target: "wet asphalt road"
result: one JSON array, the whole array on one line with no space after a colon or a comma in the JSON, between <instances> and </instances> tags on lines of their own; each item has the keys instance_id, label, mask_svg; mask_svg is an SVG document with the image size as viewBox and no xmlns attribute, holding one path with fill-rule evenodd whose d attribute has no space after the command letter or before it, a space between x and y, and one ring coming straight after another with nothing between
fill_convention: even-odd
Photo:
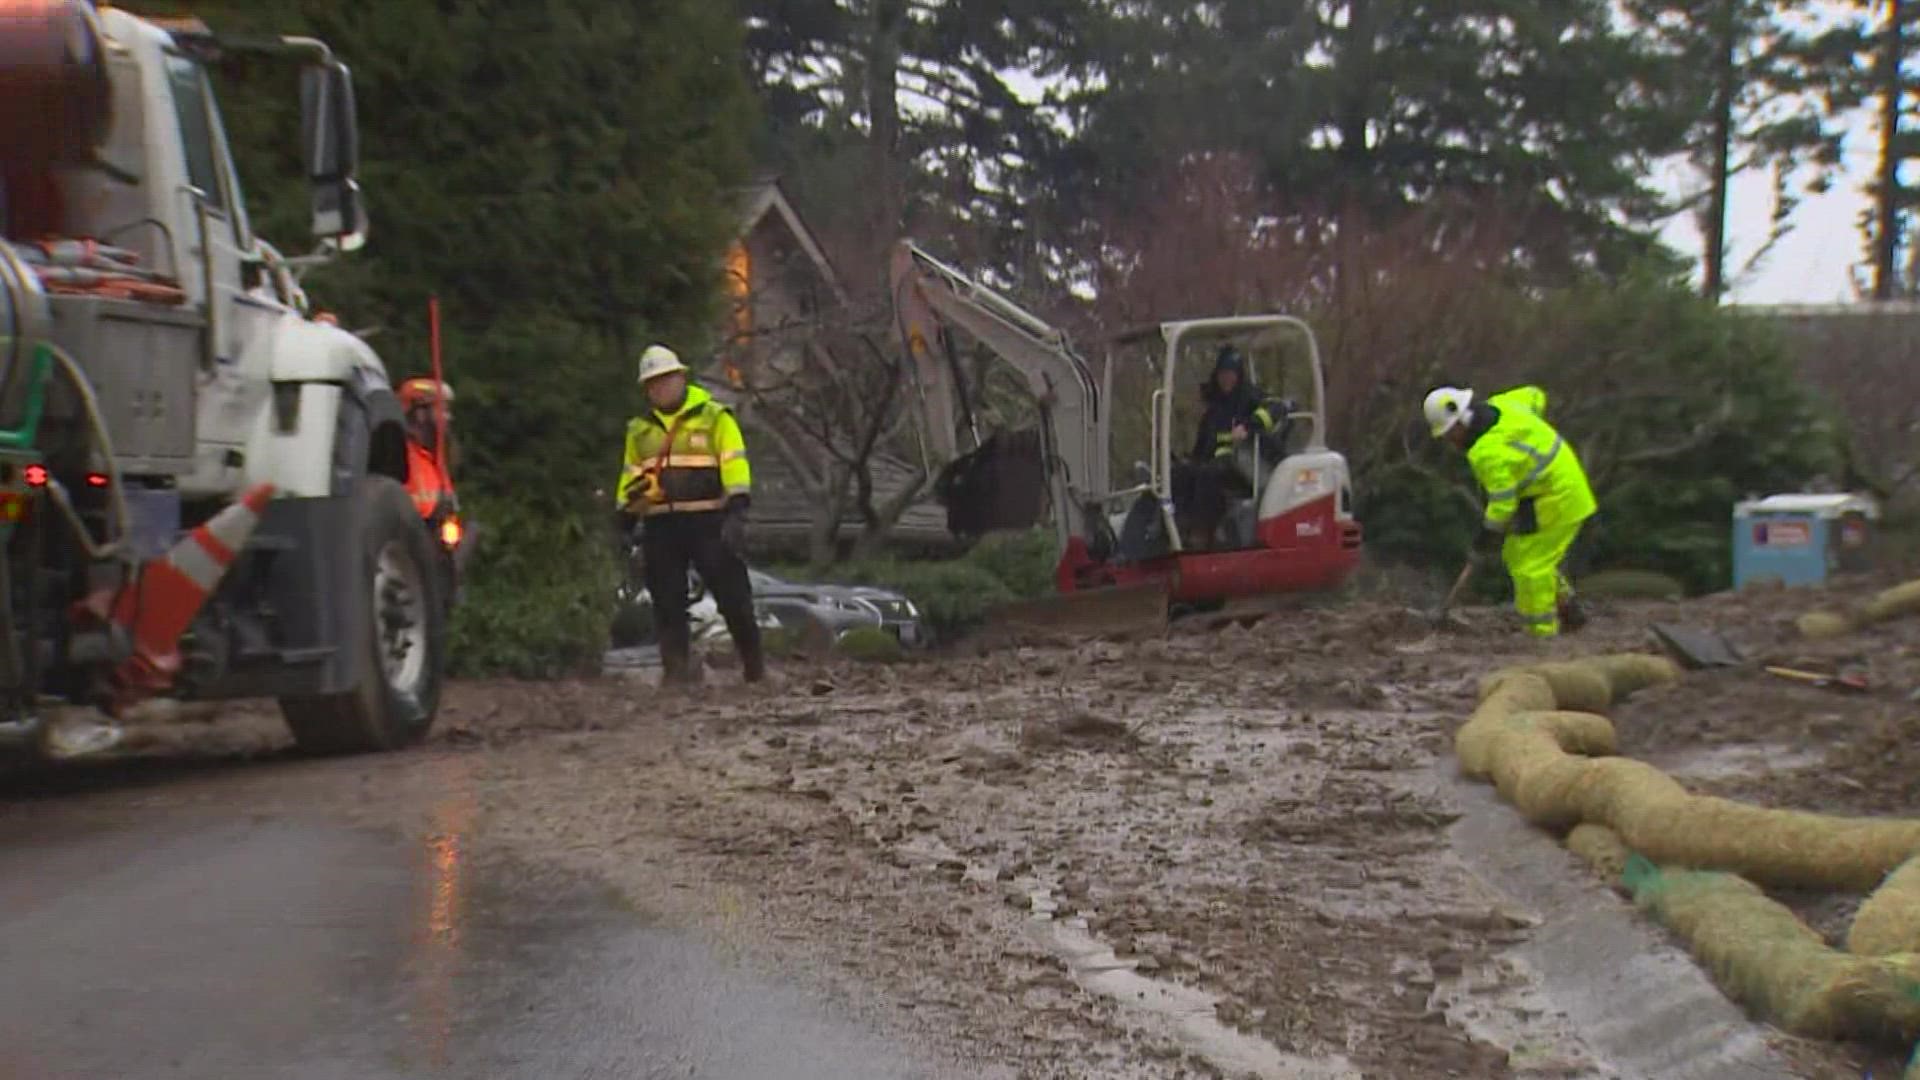
<instances>
[{"instance_id":1,"label":"wet asphalt road","mask_svg":"<svg viewBox=\"0 0 1920 1080\"><path fill-rule=\"evenodd\" d=\"M161 778L136 798L112 789L36 795L26 803L0 786L0 1015L0 1080L96 1080L155 1077L381 1080L388 1078L877 1078L939 1076L945 1072L833 1016L832 1009L798 990L747 973L686 932L658 929L593 885L524 868L481 870L472 855L470 799L445 799L423 840L353 827L321 814L255 813L244 790L281 765L263 764L212 777ZM329 783L326 766L301 765L303 783ZM363 782L349 766L339 768L340 785ZM178 784L193 791L191 799L168 797Z\"/></svg>"}]
</instances>

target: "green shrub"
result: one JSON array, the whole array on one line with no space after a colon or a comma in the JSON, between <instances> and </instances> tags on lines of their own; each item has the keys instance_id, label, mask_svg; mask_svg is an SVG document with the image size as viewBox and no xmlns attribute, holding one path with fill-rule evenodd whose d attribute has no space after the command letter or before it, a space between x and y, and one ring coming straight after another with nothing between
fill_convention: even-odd
<instances>
[{"instance_id":1,"label":"green shrub","mask_svg":"<svg viewBox=\"0 0 1920 1080\"><path fill-rule=\"evenodd\" d=\"M925 562L878 560L845 563L818 570L806 569L790 572L794 579L881 587L898 591L912 600L921 612L922 624L937 640L950 640L977 626L992 607L1018 598L1006 583L982 567L963 559Z\"/></svg>"},{"instance_id":2,"label":"green shrub","mask_svg":"<svg viewBox=\"0 0 1920 1080\"><path fill-rule=\"evenodd\" d=\"M1018 533L996 533L980 539L961 561L986 571L996 577L1015 597L1036 598L1053 592L1056 586L1055 573L1060 554L1054 531L1050 527L1033 529Z\"/></svg>"},{"instance_id":3,"label":"green shrub","mask_svg":"<svg viewBox=\"0 0 1920 1080\"><path fill-rule=\"evenodd\" d=\"M762 647L766 655L776 657L793 657L799 650L799 639L797 634L783 624L779 627L762 629Z\"/></svg>"},{"instance_id":4,"label":"green shrub","mask_svg":"<svg viewBox=\"0 0 1920 1080\"><path fill-rule=\"evenodd\" d=\"M610 635L610 642L614 648L627 648L646 642L652 637L654 626L651 605L636 603L617 604Z\"/></svg>"},{"instance_id":5,"label":"green shrub","mask_svg":"<svg viewBox=\"0 0 1920 1080\"><path fill-rule=\"evenodd\" d=\"M1646 271L1613 283L1595 281L1532 296L1514 290L1504 297L1512 316L1481 363L1446 375L1472 384L1482 397L1522 383L1539 385L1548 392L1548 418L1574 445L1599 497L1600 519L1589 526L1595 567L1627 566L1670 575L1695 594L1727 587L1731 571L1729 528L1733 504L1747 495L1797 489L1820 474L1836 475L1841 461L1835 427L1820 414L1777 331L1761 320L1733 315L1701 300L1679 281ZM1376 556L1449 571L1458 568L1477 530L1478 490L1462 457L1435 444L1418 421L1418 396L1406 395L1399 404L1367 414L1364 430L1345 434L1345 446L1390 448L1376 457L1354 452L1355 490L1368 548ZM1472 592L1487 599L1511 591L1497 571L1477 575Z\"/></svg>"},{"instance_id":6,"label":"green shrub","mask_svg":"<svg viewBox=\"0 0 1920 1080\"><path fill-rule=\"evenodd\" d=\"M905 652L899 640L885 630L871 626L863 626L850 629L841 635L835 646L835 651L849 658L866 662L893 663L904 659Z\"/></svg>"},{"instance_id":7,"label":"green shrub","mask_svg":"<svg viewBox=\"0 0 1920 1080\"><path fill-rule=\"evenodd\" d=\"M616 566L606 541L604 525L583 509L578 515L556 520L526 509L520 501L463 497L464 516L476 530L476 552L466 571L464 600L454 614L449 655L449 672L457 676L505 675L522 678L553 678L597 671L608 643L615 607Z\"/></svg>"},{"instance_id":8,"label":"green shrub","mask_svg":"<svg viewBox=\"0 0 1920 1080\"><path fill-rule=\"evenodd\" d=\"M1669 575L1648 571L1621 569L1602 572L1579 579L1576 583L1577 591L1582 595L1599 598L1630 599L1677 599L1685 596L1685 587L1680 581Z\"/></svg>"}]
</instances>

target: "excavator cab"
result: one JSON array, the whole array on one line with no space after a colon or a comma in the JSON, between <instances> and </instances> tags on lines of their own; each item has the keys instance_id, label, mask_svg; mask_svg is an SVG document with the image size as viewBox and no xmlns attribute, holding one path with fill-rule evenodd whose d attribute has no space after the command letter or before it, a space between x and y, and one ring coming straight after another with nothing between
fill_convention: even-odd
<instances>
[{"instance_id":1,"label":"excavator cab","mask_svg":"<svg viewBox=\"0 0 1920 1080\"><path fill-rule=\"evenodd\" d=\"M1258 527L1262 495L1273 483L1281 464L1313 443L1320 426L1318 366L1312 336L1288 323L1269 320L1207 320L1168 324L1147 335L1148 343L1165 350L1161 370L1168 408L1154 417L1169 426L1155 438L1154 448L1171 457L1163 466L1180 524L1183 550L1244 551L1261 546ZM1196 543L1188 506L1194 499L1192 478L1215 458L1213 445L1199 445L1199 437L1218 363L1225 354L1236 354L1243 364L1238 388L1271 424L1270 430L1250 422L1247 437L1236 444L1229 458L1231 473L1214 483L1223 504L1218 523L1204 543Z\"/></svg>"}]
</instances>

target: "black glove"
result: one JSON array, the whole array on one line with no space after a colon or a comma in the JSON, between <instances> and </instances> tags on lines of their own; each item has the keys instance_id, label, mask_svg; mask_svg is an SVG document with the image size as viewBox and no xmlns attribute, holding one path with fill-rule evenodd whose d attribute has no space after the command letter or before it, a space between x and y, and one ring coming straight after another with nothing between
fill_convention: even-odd
<instances>
[{"instance_id":1,"label":"black glove","mask_svg":"<svg viewBox=\"0 0 1920 1080\"><path fill-rule=\"evenodd\" d=\"M1505 539L1505 533L1483 526L1476 538L1474 544L1474 552L1478 555L1490 555L1499 551Z\"/></svg>"},{"instance_id":2,"label":"black glove","mask_svg":"<svg viewBox=\"0 0 1920 1080\"><path fill-rule=\"evenodd\" d=\"M744 496L735 496L729 501L721 527L721 539L727 549L737 557L744 558L746 551L748 498Z\"/></svg>"}]
</instances>

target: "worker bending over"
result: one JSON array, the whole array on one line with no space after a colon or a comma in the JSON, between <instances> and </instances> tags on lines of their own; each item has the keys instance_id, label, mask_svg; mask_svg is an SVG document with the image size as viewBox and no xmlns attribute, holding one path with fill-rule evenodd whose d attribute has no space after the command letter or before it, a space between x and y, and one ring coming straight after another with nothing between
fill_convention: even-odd
<instances>
[{"instance_id":1,"label":"worker bending over","mask_svg":"<svg viewBox=\"0 0 1920 1080\"><path fill-rule=\"evenodd\" d=\"M1544 418L1547 394L1536 386L1524 386L1498 393L1476 404L1471 388L1439 387L1425 397L1424 412L1433 434L1465 453L1477 481L1487 490L1487 506L1476 549L1485 552L1498 546L1513 583L1516 608L1529 633L1543 637L1557 636L1563 619L1571 631L1585 623L1563 564L1584 523L1595 514L1598 505L1573 447Z\"/></svg>"},{"instance_id":2,"label":"worker bending over","mask_svg":"<svg viewBox=\"0 0 1920 1080\"><path fill-rule=\"evenodd\" d=\"M1180 526L1193 548L1205 549L1214 546L1214 534L1227 513L1232 499L1251 497L1253 486L1235 459L1242 443L1253 436L1256 448L1264 446L1270 453L1254 455L1255 469L1263 468L1266 461L1283 453L1284 430L1291 403L1265 398L1248 378L1244 355L1231 344L1220 347L1212 373L1200 387L1203 411L1190 464L1175 469L1174 496Z\"/></svg>"},{"instance_id":3,"label":"worker bending over","mask_svg":"<svg viewBox=\"0 0 1920 1080\"><path fill-rule=\"evenodd\" d=\"M644 578L654 611L665 683L691 683L688 566L697 568L723 616L741 660L745 681L758 682L766 675L759 627L754 616L744 547L751 474L744 439L734 415L703 388L689 383L685 364L667 347L653 344L642 353L638 375L650 407L627 424L623 468L615 496L620 509L639 518Z\"/></svg>"}]
</instances>

